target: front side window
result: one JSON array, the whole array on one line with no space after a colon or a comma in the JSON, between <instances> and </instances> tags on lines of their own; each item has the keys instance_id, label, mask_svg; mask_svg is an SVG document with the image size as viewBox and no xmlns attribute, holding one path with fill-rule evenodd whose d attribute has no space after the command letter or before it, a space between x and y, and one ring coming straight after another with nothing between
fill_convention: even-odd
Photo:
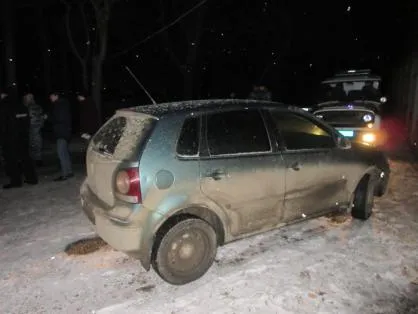
<instances>
[{"instance_id":1,"label":"front side window","mask_svg":"<svg viewBox=\"0 0 418 314\"><path fill-rule=\"evenodd\" d=\"M258 110L242 110L238 111L234 111L217 113L209 115L207 119L207 134L208 146L210 155L222 155L246 153L258 153L271 151L270 143L266 128L262 116Z\"/></svg>"},{"instance_id":2,"label":"front side window","mask_svg":"<svg viewBox=\"0 0 418 314\"><path fill-rule=\"evenodd\" d=\"M194 156L198 155L199 147L199 118L187 118L184 123L178 140L177 147L177 154L181 156Z\"/></svg>"},{"instance_id":3,"label":"front side window","mask_svg":"<svg viewBox=\"0 0 418 314\"><path fill-rule=\"evenodd\" d=\"M336 146L333 136L325 129L323 127L304 117L296 114L276 111L272 111L271 113L277 130L279 131L285 143L286 148L289 150L314 149L321 149L332 148Z\"/></svg>"}]
</instances>

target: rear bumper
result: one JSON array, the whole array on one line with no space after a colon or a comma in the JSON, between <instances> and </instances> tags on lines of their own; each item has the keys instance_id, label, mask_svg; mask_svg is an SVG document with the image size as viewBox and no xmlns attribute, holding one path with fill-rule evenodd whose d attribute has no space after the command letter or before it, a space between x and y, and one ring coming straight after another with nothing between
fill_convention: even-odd
<instances>
[{"instance_id":1,"label":"rear bumper","mask_svg":"<svg viewBox=\"0 0 418 314\"><path fill-rule=\"evenodd\" d=\"M132 213L127 219L117 218L109 214L109 209L105 207L90 190L86 182L83 182L80 192L82 209L90 221L95 225L96 233L106 242L115 249L123 252L140 259L145 268L149 269L149 257L148 246L149 239L153 238L149 232L148 223L152 217L153 212L142 206L140 208L136 207L131 207ZM126 207L122 209L126 212ZM143 232L145 229L148 233ZM126 206L134 206L129 204Z\"/></svg>"},{"instance_id":2,"label":"rear bumper","mask_svg":"<svg viewBox=\"0 0 418 314\"><path fill-rule=\"evenodd\" d=\"M344 135L349 139L356 142L360 142L373 147L383 145L385 142L385 136L384 132L380 129L376 128L368 129L370 128L341 128L337 127L336 129L340 134ZM346 136L347 132L352 132L354 136Z\"/></svg>"}]
</instances>

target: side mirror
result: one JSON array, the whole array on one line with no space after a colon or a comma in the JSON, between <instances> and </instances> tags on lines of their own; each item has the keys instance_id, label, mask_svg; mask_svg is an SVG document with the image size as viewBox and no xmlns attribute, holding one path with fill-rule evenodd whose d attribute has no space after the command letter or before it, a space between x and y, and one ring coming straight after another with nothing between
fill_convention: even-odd
<instances>
[{"instance_id":1,"label":"side mirror","mask_svg":"<svg viewBox=\"0 0 418 314\"><path fill-rule=\"evenodd\" d=\"M339 138L338 136L337 142L337 146L341 149L350 149L351 147L351 141L348 139L344 137L340 136Z\"/></svg>"}]
</instances>

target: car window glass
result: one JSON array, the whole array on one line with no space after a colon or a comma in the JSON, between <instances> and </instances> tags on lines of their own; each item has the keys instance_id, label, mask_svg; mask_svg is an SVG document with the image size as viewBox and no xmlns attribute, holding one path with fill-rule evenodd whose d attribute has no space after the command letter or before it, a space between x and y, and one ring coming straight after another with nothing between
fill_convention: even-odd
<instances>
[{"instance_id":1,"label":"car window glass","mask_svg":"<svg viewBox=\"0 0 418 314\"><path fill-rule=\"evenodd\" d=\"M280 132L285 143L286 148L290 150L309 149L313 149L330 148L335 147L335 141L331 134L326 130L312 121L304 117L294 114L275 111L272 111L272 116L278 131Z\"/></svg>"},{"instance_id":2,"label":"car window glass","mask_svg":"<svg viewBox=\"0 0 418 314\"><path fill-rule=\"evenodd\" d=\"M127 119L124 117L116 117L110 121L97 132L93 139L94 146L102 151L107 153L113 155L125 131L127 124Z\"/></svg>"},{"instance_id":3,"label":"car window glass","mask_svg":"<svg viewBox=\"0 0 418 314\"><path fill-rule=\"evenodd\" d=\"M217 155L262 152L267 152L271 150L268 136L262 116L258 110L245 110L241 111L235 111L212 114L208 116L207 125L207 137L210 155Z\"/></svg>"},{"instance_id":4,"label":"car window glass","mask_svg":"<svg viewBox=\"0 0 418 314\"><path fill-rule=\"evenodd\" d=\"M187 118L184 123L178 140L177 147L177 154L184 156L195 156L198 154L199 144L199 118Z\"/></svg>"}]
</instances>

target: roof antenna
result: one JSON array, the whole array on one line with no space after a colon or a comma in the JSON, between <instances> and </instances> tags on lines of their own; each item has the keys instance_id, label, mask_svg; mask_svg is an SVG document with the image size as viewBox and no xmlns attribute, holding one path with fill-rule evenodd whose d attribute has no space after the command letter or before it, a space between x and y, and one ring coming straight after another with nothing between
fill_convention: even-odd
<instances>
[{"instance_id":1,"label":"roof antenna","mask_svg":"<svg viewBox=\"0 0 418 314\"><path fill-rule=\"evenodd\" d=\"M154 105L158 105L157 104L156 102L145 88L140 82L138 79L130 69L128 66L125 66L125 68L133 78L143 90L150 99Z\"/></svg>"}]
</instances>

